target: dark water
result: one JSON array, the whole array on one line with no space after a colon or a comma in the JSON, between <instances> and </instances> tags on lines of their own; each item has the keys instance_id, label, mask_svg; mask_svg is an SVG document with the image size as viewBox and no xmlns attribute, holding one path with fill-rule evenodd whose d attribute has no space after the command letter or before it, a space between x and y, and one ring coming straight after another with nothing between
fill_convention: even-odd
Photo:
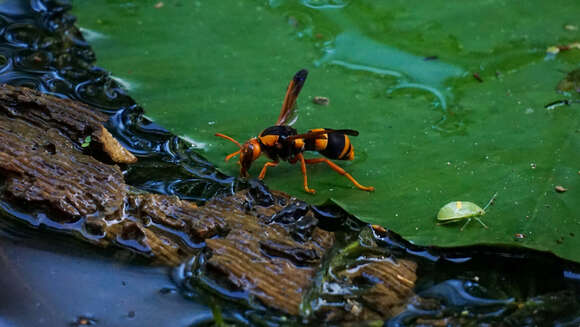
<instances>
[{"instance_id":1,"label":"dark water","mask_svg":"<svg viewBox=\"0 0 580 327\"><path fill-rule=\"evenodd\" d=\"M294 320L284 320L276 315L219 301L192 288L183 287L184 271L149 267L145 262L126 250L105 251L94 248L43 226L32 228L18 219L18 213L3 207L0 231L0 326L56 326L90 324L105 326L172 326L208 325L212 318L211 307L221 302L224 316L237 324L254 325L274 325L299 324ZM12 1L0 2L0 82L34 88L59 97L75 99L91 105L110 116L107 126L122 144L139 157L139 163L124 170L127 184L151 192L174 195L201 203L214 196L228 195L245 184L221 173L185 142L143 117L143 111L105 71L95 66L96 56L74 26L74 17L68 14L69 4L62 1ZM414 247L394 236L374 238L381 247L397 256L412 258L420 263L416 293L432 302L412 302L402 314L384 324L390 326L431 324L446 318L447 324L524 326L545 325L575 326L580 324L580 266L551 256L529 251L501 250L482 247L449 251ZM345 213L334 207L318 207L323 228L338 229L344 242L355 237L362 225L345 217ZM218 292L217 297L228 298Z\"/></svg>"}]
</instances>

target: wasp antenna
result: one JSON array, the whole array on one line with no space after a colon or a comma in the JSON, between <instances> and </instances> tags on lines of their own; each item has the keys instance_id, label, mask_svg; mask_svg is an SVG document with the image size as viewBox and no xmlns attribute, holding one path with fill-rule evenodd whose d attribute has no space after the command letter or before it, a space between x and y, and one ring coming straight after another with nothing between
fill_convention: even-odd
<instances>
[{"instance_id":1,"label":"wasp antenna","mask_svg":"<svg viewBox=\"0 0 580 327\"><path fill-rule=\"evenodd\" d=\"M230 141L234 143L241 149L242 147L239 142L232 138L226 135L219 133L217 133L214 135L225 139Z\"/></svg>"}]
</instances>

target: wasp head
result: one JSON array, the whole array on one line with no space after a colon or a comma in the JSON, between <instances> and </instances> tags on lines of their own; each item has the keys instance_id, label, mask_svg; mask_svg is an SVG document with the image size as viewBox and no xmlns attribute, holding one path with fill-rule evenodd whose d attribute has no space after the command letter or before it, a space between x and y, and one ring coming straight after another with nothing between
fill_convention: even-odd
<instances>
[{"instance_id":1,"label":"wasp head","mask_svg":"<svg viewBox=\"0 0 580 327\"><path fill-rule=\"evenodd\" d=\"M245 177L249 177L248 171L250 168L253 161L257 160L261 153L261 147L259 142L257 138L252 138L246 142L241 146L240 159L239 158L240 168L240 176Z\"/></svg>"}]
</instances>

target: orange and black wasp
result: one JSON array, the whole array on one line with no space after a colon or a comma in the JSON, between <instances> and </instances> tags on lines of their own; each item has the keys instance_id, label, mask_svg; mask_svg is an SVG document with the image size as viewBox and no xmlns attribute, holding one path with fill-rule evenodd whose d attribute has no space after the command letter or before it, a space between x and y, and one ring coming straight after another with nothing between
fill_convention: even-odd
<instances>
[{"instance_id":1,"label":"orange and black wasp","mask_svg":"<svg viewBox=\"0 0 580 327\"><path fill-rule=\"evenodd\" d=\"M298 134L296 129L290 127L296 120L296 100L306 80L308 70L302 69L296 73L288 86L279 117L275 125L267 128L260 133L258 137L252 138L242 145L234 139L221 133L214 134L236 144L241 149L225 157L226 162L239 154L240 174L243 178L249 176L248 171L251 165L263 152L271 161L264 164L258 179L264 179L268 167L274 167L278 165L280 160L287 161L293 164L300 161L304 182L304 190L309 193L315 193L315 189L308 188L306 164L326 163L335 171L349 179L357 188L367 191L374 191L374 187L360 185L349 173L328 159L343 160L354 160L354 150L349 137L359 135L358 131L347 129L333 129L323 128L313 129L303 134ZM320 158L304 159L303 151L316 151L327 158Z\"/></svg>"}]
</instances>

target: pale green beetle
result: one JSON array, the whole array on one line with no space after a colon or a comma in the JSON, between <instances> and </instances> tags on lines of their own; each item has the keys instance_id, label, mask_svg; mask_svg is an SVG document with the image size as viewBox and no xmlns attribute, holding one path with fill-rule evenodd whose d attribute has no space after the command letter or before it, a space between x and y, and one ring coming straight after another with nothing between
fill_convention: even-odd
<instances>
[{"instance_id":1,"label":"pale green beetle","mask_svg":"<svg viewBox=\"0 0 580 327\"><path fill-rule=\"evenodd\" d=\"M467 219L466 223L461 227L461 231L474 219L480 223L484 228L488 228L481 220L479 217L485 215L486 211L485 210L492 204L498 194L496 192L487 204L483 209L476 204L471 202L461 201L456 201L450 202L441 208L437 216L438 224L439 225L457 222L464 219Z\"/></svg>"}]
</instances>

